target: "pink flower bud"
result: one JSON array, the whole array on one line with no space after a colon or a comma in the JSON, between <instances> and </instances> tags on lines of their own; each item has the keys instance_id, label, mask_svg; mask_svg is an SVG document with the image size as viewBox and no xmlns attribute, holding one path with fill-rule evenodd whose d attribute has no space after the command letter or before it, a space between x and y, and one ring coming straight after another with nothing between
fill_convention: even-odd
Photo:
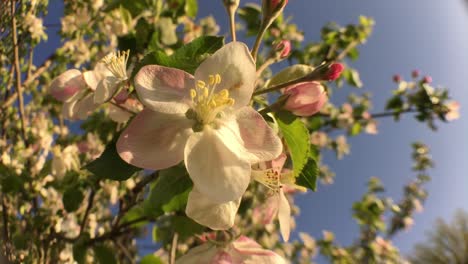
<instances>
[{"instance_id":1,"label":"pink flower bud","mask_svg":"<svg viewBox=\"0 0 468 264\"><path fill-rule=\"evenodd\" d=\"M288 0L271 0L271 6L272 10L275 10L282 7L286 6L288 2ZM283 4L282 6L280 5Z\"/></svg>"},{"instance_id":2,"label":"pink flower bud","mask_svg":"<svg viewBox=\"0 0 468 264\"><path fill-rule=\"evenodd\" d=\"M129 95L127 91L125 90L121 90L118 94L114 96L114 99L118 105L119 104L126 103L124 102L128 99Z\"/></svg>"},{"instance_id":3,"label":"pink flower bud","mask_svg":"<svg viewBox=\"0 0 468 264\"><path fill-rule=\"evenodd\" d=\"M345 68L343 64L339 63L334 63L330 65L324 77L324 80L331 81L333 81L340 77L341 74L344 69Z\"/></svg>"},{"instance_id":4,"label":"pink flower bud","mask_svg":"<svg viewBox=\"0 0 468 264\"><path fill-rule=\"evenodd\" d=\"M275 47L275 51L279 53L281 59L288 57L291 51L291 42L288 40L281 40Z\"/></svg>"},{"instance_id":5,"label":"pink flower bud","mask_svg":"<svg viewBox=\"0 0 468 264\"><path fill-rule=\"evenodd\" d=\"M432 77L430 76L425 76L422 81L424 83L428 84L432 83Z\"/></svg>"},{"instance_id":6,"label":"pink flower bud","mask_svg":"<svg viewBox=\"0 0 468 264\"><path fill-rule=\"evenodd\" d=\"M418 78L420 74L420 71L418 70L413 70L412 73L412 77L414 78Z\"/></svg>"},{"instance_id":7,"label":"pink flower bud","mask_svg":"<svg viewBox=\"0 0 468 264\"><path fill-rule=\"evenodd\" d=\"M283 93L289 96L284 106L285 109L290 111L294 114L298 116L310 116L320 111L320 110L326 102L328 98L323 86L318 82L308 82L304 83L300 83L290 87L286 88Z\"/></svg>"},{"instance_id":8,"label":"pink flower bud","mask_svg":"<svg viewBox=\"0 0 468 264\"><path fill-rule=\"evenodd\" d=\"M393 76L393 81L396 83L398 83L402 81L402 79L400 75L398 74L397 74Z\"/></svg>"}]
</instances>

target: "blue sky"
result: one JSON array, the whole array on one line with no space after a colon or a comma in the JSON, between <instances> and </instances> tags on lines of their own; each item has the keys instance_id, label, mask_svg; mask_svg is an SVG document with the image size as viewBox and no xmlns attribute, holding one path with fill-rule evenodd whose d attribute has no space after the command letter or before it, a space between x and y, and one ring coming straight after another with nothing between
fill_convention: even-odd
<instances>
[{"instance_id":1,"label":"blue sky","mask_svg":"<svg viewBox=\"0 0 468 264\"><path fill-rule=\"evenodd\" d=\"M297 231L309 232L316 237L321 237L322 230L330 230L336 233L337 241L347 245L357 237L357 226L351 218L351 207L353 202L359 199L366 190L365 184L372 175L381 178L387 189L387 194L397 200L401 197L403 185L415 177L411 170L410 143L419 139L430 146L437 167L429 172L433 179L428 185L429 196L423 213L416 215L416 223L411 230L397 236L394 242L407 254L416 242L423 240L425 231L429 230L437 217L449 219L457 208L468 208L468 164L467 115L468 90L466 86L468 75L468 10L462 0L412 0L377 1L373 0L290 0L285 11L286 15L294 16L294 20L305 33L306 41L319 40L320 28L327 22L335 21L341 24L356 23L359 15L372 16L376 22L375 29L368 42L360 48L360 59L350 64L360 71L365 90L373 94L375 112L381 112L395 85L391 80L392 74L399 73L409 80L411 70L420 69L422 73L431 75L435 84L448 87L453 98L461 103L461 119L449 124L440 124L438 131L434 133L423 124L417 123L412 116L405 117L397 124L390 119L380 120L379 135L373 136L365 135L351 138L352 154L337 162L331 153L325 154L325 161L337 175L335 183L329 186L319 186L318 192L298 196L297 200L302 212L297 219ZM228 32L221 1L210 1L210 5L200 4L200 16L215 15L222 27L222 33ZM39 46L45 52L37 53L39 61L49 55L59 42L57 36L49 35L49 43ZM52 10L45 24L59 23L59 17L63 11L61 2L51 1ZM346 87L335 94L343 99L349 91ZM51 27L49 34L57 29Z\"/></svg>"}]
</instances>

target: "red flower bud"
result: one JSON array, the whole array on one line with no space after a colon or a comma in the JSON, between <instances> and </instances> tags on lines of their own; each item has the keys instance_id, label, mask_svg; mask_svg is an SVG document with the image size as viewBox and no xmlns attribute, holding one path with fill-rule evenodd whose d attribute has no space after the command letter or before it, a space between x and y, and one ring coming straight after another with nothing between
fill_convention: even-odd
<instances>
[{"instance_id":1,"label":"red flower bud","mask_svg":"<svg viewBox=\"0 0 468 264\"><path fill-rule=\"evenodd\" d=\"M430 76L425 76L422 81L424 83L428 84L432 83L432 77Z\"/></svg>"},{"instance_id":2,"label":"red flower bud","mask_svg":"<svg viewBox=\"0 0 468 264\"><path fill-rule=\"evenodd\" d=\"M397 74L393 76L393 81L396 83L398 83L402 81L402 77L398 74Z\"/></svg>"},{"instance_id":3,"label":"red flower bud","mask_svg":"<svg viewBox=\"0 0 468 264\"><path fill-rule=\"evenodd\" d=\"M273 10L276 10L279 6L281 4L284 2L284 3L283 7L286 6L287 2L288 4L288 0L271 0L271 6Z\"/></svg>"},{"instance_id":4,"label":"red flower bud","mask_svg":"<svg viewBox=\"0 0 468 264\"><path fill-rule=\"evenodd\" d=\"M418 70L413 70L412 73L412 77L414 78L418 78L420 75L420 71Z\"/></svg>"},{"instance_id":5,"label":"red flower bud","mask_svg":"<svg viewBox=\"0 0 468 264\"><path fill-rule=\"evenodd\" d=\"M291 51L291 44L289 40L281 40L275 47L275 51L279 53L281 59L288 57Z\"/></svg>"},{"instance_id":6,"label":"red flower bud","mask_svg":"<svg viewBox=\"0 0 468 264\"><path fill-rule=\"evenodd\" d=\"M341 74L344 69L345 68L343 64L339 63L334 63L330 65L324 77L324 80L331 81L333 81L340 77Z\"/></svg>"}]
</instances>

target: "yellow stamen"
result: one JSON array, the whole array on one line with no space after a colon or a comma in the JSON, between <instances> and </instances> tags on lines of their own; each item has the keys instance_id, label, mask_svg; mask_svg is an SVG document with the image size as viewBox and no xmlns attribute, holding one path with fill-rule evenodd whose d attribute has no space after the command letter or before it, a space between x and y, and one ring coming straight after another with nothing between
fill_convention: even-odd
<instances>
[{"instance_id":1,"label":"yellow stamen","mask_svg":"<svg viewBox=\"0 0 468 264\"><path fill-rule=\"evenodd\" d=\"M191 89L190 94L192 101L194 104L193 110L197 113L197 119L200 123L207 124L211 124L217 118L223 116L222 113L225 108L234 105L235 101L229 97L229 91L225 89L215 92L217 85L221 83L221 76L218 74L208 75L208 84L201 80L197 80L195 89Z\"/></svg>"},{"instance_id":2,"label":"yellow stamen","mask_svg":"<svg viewBox=\"0 0 468 264\"><path fill-rule=\"evenodd\" d=\"M126 66L128 61L129 55L129 50L125 51L123 51L113 52L104 57L102 60L112 74L117 78L121 80L127 80L128 78L126 71Z\"/></svg>"}]
</instances>

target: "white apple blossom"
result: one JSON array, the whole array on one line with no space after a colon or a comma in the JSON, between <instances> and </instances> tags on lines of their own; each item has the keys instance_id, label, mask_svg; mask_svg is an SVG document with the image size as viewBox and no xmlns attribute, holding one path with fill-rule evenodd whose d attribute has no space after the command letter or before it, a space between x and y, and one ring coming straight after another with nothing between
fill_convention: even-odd
<instances>
[{"instance_id":1,"label":"white apple blossom","mask_svg":"<svg viewBox=\"0 0 468 264\"><path fill-rule=\"evenodd\" d=\"M199 264L203 263L218 264L284 264L287 262L280 256L272 251L263 249L258 243L251 239L241 235L238 239L223 246L215 244L209 241L202 245L192 249L185 255L180 258L175 262L178 264Z\"/></svg>"},{"instance_id":2,"label":"white apple blossom","mask_svg":"<svg viewBox=\"0 0 468 264\"><path fill-rule=\"evenodd\" d=\"M291 210L289 202L285 195L285 188L293 189L305 192L306 188L295 184L295 178L292 171L282 171L287 157L284 153L277 158L271 161L268 167L266 164L258 164L258 169L251 170L253 179L261 183L269 189L269 197L265 203L264 214L264 223L269 223L276 216L278 217L281 235L285 241L289 240L291 225L290 220Z\"/></svg>"},{"instance_id":3,"label":"white apple blossom","mask_svg":"<svg viewBox=\"0 0 468 264\"><path fill-rule=\"evenodd\" d=\"M195 212L197 207L204 208L211 206L227 206L220 210L228 214L221 219L229 219L229 225L233 225L230 216L237 207L237 201L244 193L250 181L251 164L273 159L281 153L282 147L280 140L258 112L248 105L251 98L256 77L255 65L248 49L243 43L233 42L226 45L204 61L197 69L194 76L181 70L154 65L149 65L142 68L135 77L135 86L140 99L146 108L134 118L130 124L122 133L117 143L117 149L122 159L129 163L142 168L159 170L173 166L184 160L186 166L195 188L189 197L188 216L198 219L190 212ZM203 195L203 199L192 199ZM204 223L200 223L211 227L209 223ZM210 202L210 205L202 201Z\"/></svg>"}]
</instances>

